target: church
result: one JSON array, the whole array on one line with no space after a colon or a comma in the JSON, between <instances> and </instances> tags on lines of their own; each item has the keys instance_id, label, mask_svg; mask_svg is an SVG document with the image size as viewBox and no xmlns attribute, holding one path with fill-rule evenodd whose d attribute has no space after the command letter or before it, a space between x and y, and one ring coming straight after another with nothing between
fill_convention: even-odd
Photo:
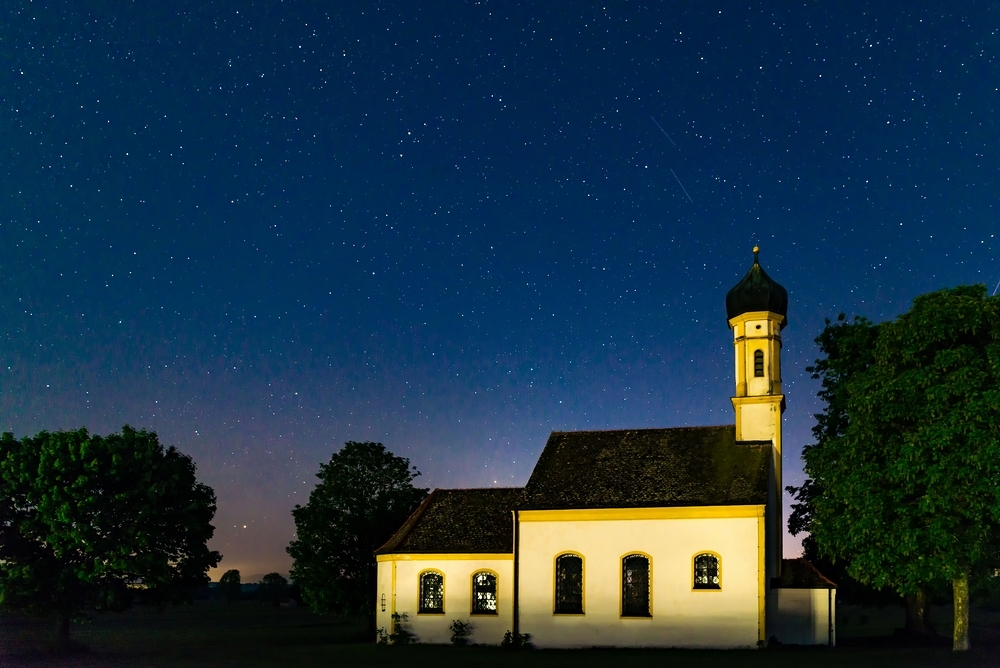
<instances>
[{"instance_id":1,"label":"church","mask_svg":"<svg viewBox=\"0 0 1000 668\"><path fill-rule=\"evenodd\" d=\"M392 633L395 613L420 643L448 643L455 619L472 625L471 643L499 644L507 631L528 635L539 648L625 647L755 648L775 639L785 644L835 645L835 586L804 559L782 559L782 415L786 407L781 382L781 332L787 322L788 292L764 272L755 246L752 268L725 298L735 352L734 425L551 433L525 488L435 489L377 553L376 626Z\"/></svg>"}]
</instances>

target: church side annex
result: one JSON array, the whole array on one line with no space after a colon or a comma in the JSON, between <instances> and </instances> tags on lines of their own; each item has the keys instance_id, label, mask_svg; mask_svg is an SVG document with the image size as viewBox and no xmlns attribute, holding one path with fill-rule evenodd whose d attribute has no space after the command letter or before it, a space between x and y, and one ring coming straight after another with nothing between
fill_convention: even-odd
<instances>
[{"instance_id":1,"label":"church side annex","mask_svg":"<svg viewBox=\"0 0 1000 668\"><path fill-rule=\"evenodd\" d=\"M378 578L376 625L390 631L393 613L406 614L408 628L423 643L448 643L453 619L473 622L472 643L498 644L506 631L531 634L534 645L543 648L610 646L633 647L753 648L773 637L785 644L835 644L835 586L804 559L782 559L781 458L782 446L781 331L787 323L788 292L764 272L755 246L752 267L725 299L735 350L735 425L551 433L525 488L435 490L376 554Z\"/></svg>"}]
</instances>

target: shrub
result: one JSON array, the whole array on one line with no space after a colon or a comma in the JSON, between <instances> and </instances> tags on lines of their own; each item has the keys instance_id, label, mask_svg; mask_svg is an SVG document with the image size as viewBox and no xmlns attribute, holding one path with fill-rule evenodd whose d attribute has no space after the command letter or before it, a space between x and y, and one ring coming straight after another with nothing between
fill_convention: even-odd
<instances>
[{"instance_id":1,"label":"shrub","mask_svg":"<svg viewBox=\"0 0 1000 668\"><path fill-rule=\"evenodd\" d=\"M391 616L392 622L392 631L387 635L389 644L396 645L402 645L415 644L418 638L407 628L408 617L408 613L398 613L394 612Z\"/></svg>"},{"instance_id":2,"label":"shrub","mask_svg":"<svg viewBox=\"0 0 1000 668\"><path fill-rule=\"evenodd\" d=\"M469 638L474 628L471 622L464 622L460 620L454 620L449 628L452 632L451 643L456 646L465 646L469 644Z\"/></svg>"},{"instance_id":3,"label":"shrub","mask_svg":"<svg viewBox=\"0 0 1000 668\"><path fill-rule=\"evenodd\" d=\"M531 633L519 634L515 637L513 633L509 630L507 630L501 643L501 648L512 649L533 649L534 647L531 642Z\"/></svg>"}]
</instances>

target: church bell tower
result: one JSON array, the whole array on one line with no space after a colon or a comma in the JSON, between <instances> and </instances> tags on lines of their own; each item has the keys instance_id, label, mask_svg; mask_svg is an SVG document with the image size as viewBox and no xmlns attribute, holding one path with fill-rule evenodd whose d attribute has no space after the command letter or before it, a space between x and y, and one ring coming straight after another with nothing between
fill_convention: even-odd
<instances>
[{"instance_id":1,"label":"church bell tower","mask_svg":"<svg viewBox=\"0 0 1000 668\"><path fill-rule=\"evenodd\" d=\"M786 289L768 276L758 262L759 249L756 245L753 249L753 264L741 281L726 296L728 323L733 332L735 351L735 394L732 398L735 414L736 442L769 442L773 448L773 475L776 493L771 520L773 527L772 573L777 574L780 569L783 529L781 516L782 482L782 415L786 404L782 389L780 355L782 345L780 332L787 324L788 295Z\"/></svg>"}]
</instances>

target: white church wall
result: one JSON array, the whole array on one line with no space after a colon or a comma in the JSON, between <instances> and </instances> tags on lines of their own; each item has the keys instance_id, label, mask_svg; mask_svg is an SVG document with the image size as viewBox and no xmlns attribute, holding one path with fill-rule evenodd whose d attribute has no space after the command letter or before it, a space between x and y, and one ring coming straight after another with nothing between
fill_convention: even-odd
<instances>
[{"instance_id":1,"label":"white church wall","mask_svg":"<svg viewBox=\"0 0 1000 668\"><path fill-rule=\"evenodd\" d=\"M468 642L483 644L499 644L507 630L513 629L513 554L449 554L441 555L397 554L378 556L378 596L386 594L388 602L384 613L377 607L377 626L389 631L392 611L407 615L407 626L420 643L450 643L452 633L449 628L454 619L472 623L473 631ZM497 615L472 614L472 574L486 570L497 576ZM444 613L419 614L419 574L429 570L443 574Z\"/></svg>"},{"instance_id":2,"label":"white church wall","mask_svg":"<svg viewBox=\"0 0 1000 668\"><path fill-rule=\"evenodd\" d=\"M775 402L770 396L762 398L754 397L738 398L741 408L737 423L737 440L769 440L774 441L780 434L779 423L781 419L780 404L780 395Z\"/></svg>"},{"instance_id":3,"label":"white church wall","mask_svg":"<svg viewBox=\"0 0 1000 668\"><path fill-rule=\"evenodd\" d=\"M769 633L783 644L814 645L836 644L835 625L831 636L831 620L836 620L836 593L828 589L804 589L782 588L772 590L772 597L776 604L772 608L773 617L769 624Z\"/></svg>"},{"instance_id":4,"label":"white church wall","mask_svg":"<svg viewBox=\"0 0 1000 668\"><path fill-rule=\"evenodd\" d=\"M617 509L602 511L521 511L519 546L520 577L520 632L532 634L533 643L541 647L642 646L691 647L755 647L760 637L760 621L764 610L763 572L764 506L698 508ZM622 557L639 552L650 557L651 583L651 618L628 618L620 616ZM568 551L584 558L584 615L554 615L555 557ZM704 551L721 556L721 590L693 590L693 558ZM557 515L567 519L560 521L532 521ZM740 517L704 517L713 514L744 514Z\"/></svg>"},{"instance_id":5,"label":"white church wall","mask_svg":"<svg viewBox=\"0 0 1000 668\"><path fill-rule=\"evenodd\" d=\"M391 632L392 590L393 562L379 557L377 563L377 581L375 606L376 616L375 627L387 633Z\"/></svg>"}]
</instances>

